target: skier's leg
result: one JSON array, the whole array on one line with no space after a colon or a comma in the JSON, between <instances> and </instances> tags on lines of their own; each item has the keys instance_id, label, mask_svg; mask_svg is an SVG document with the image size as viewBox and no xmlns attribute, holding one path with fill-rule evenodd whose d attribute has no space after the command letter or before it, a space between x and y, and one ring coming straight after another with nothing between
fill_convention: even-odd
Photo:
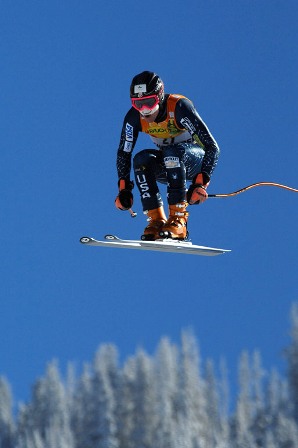
<instances>
[{"instance_id":1,"label":"skier's leg","mask_svg":"<svg viewBox=\"0 0 298 448\"><path fill-rule=\"evenodd\" d=\"M202 170L202 162L205 154L204 150L197 145L190 144L186 144L184 160L186 167L186 175L188 180L192 181L187 193L187 202L191 205L204 202L208 196L206 192L206 189L209 184L209 177L201 172Z\"/></svg>"},{"instance_id":2,"label":"skier's leg","mask_svg":"<svg viewBox=\"0 0 298 448\"><path fill-rule=\"evenodd\" d=\"M156 177L159 172L160 176L163 170L161 155L160 151L154 150L143 150L135 155L133 163L135 175L136 184L140 192L143 209L144 212L147 216L148 225L147 225L141 238L147 240L153 240L160 238L159 233L166 220L165 211L164 213L163 202L157 184Z\"/></svg>"},{"instance_id":3,"label":"skier's leg","mask_svg":"<svg viewBox=\"0 0 298 448\"><path fill-rule=\"evenodd\" d=\"M167 181L167 187L169 210L169 216L167 221L162 228L160 234L163 237L167 237L175 239L185 239L187 235L187 220L188 214L186 211L186 169L183 161L184 153L185 152L183 146L179 145L171 145L162 149L163 159L166 171Z\"/></svg>"},{"instance_id":4,"label":"skier's leg","mask_svg":"<svg viewBox=\"0 0 298 448\"><path fill-rule=\"evenodd\" d=\"M185 165L183 160L184 154L184 148L180 145L170 145L162 149L162 154L164 165L166 170L167 184L167 189L168 203L172 205L184 201L186 196L186 172Z\"/></svg>"},{"instance_id":5,"label":"skier's leg","mask_svg":"<svg viewBox=\"0 0 298 448\"><path fill-rule=\"evenodd\" d=\"M140 193L142 205L144 211L154 209L163 205L163 202L159 190L156 179L156 172L160 167L162 163L160 151L148 149L146 149L137 153L134 157L133 162L133 166L135 177L135 181Z\"/></svg>"},{"instance_id":6,"label":"skier's leg","mask_svg":"<svg viewBox=\"0 0 298 448\"><path fill-rule=\"evenodd\" d=\"M184 151L183 157L182 159L185 166L186 172L186 179L191 182L196 176L197 174L201 172L202 163L205 153L205 151L200 147L191 143L183 143Z\"/></svg>"},{"instance_id":7,"label":"skier's leg","mask_svg":"<svg viewBox=\"0 0 298 448\"><path fill-rule=\"evenodd\" d=\"M189 214L186 210L187 205L186 198L186 180L192 180L195 175L201 171L201 167L204 154L204 150L195 145L187 143L180 144L163 149L163 156L166 169L168 184L168 192L169 214L168 220L163 227L160 234L164 237L169 237L175 239L184 239L188 236L187 227L187 223Z\"/></svg>"}]
</instances>

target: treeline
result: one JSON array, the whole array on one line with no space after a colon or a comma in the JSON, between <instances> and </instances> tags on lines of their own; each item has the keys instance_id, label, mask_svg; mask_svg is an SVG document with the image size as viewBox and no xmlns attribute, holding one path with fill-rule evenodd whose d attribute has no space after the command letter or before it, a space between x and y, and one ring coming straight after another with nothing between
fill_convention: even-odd
<instances>
[{"instance_id":1,"label":"treeline","mask_svg":"<svg viewBox=\"0 0 298 448\"><path fill-rule=\"evenodd\" d=\"M197 342L191 332L183 331L179 347L164 337L160 342L154 355L150 356L143 350L139 350L120 367L116 347L112 345L101 346L90 364L84 366L80 375L76 375L71 365L66 378L62 378L56 361L48 365L44 376L35 383L30 401L20 406L17 416L13 418L11 387L3 377L0 381L0 448L260 448L298 448L298 305L293 305L291 312L291 345L286 349L287 377L283 378L274 370L266 373L262 366L260 354L243 352L239 361L239 387L234 408L230 411L228 379L224 362L220 365L216 375L212 360L202 363Z\"/></svg>"}]
</instances>

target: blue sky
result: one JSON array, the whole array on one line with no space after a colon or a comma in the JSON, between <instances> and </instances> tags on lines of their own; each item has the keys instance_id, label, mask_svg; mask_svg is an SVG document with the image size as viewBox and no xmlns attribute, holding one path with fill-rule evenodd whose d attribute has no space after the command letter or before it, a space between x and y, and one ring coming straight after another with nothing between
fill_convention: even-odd
<instances>
[{"instance_id":1,"label":"blue sky","mask_svg":"<svg viewBox=\"0 0 298 448\"><path fill-rule=\"evenodd\" d=\"M270 187L258 188L229 199L211 199L201 206L190 208L189 232L195 244L232 248L232 253L213 258L86 247L81 246L78 239L85 234L99 238L110 232L125 238L138 238L146 224L136 191L134 208L138 213L136 220L114 208L114 201L117 191L115 160L123 117L130 106L129 89L131 78L142 70L155 70L164 80L167 92L182 94L191 98L221 147L221 156L209 188L209 193L226 193L258 181L274 181L297 188L297 77L298 5L294 0L232 1L154 1L147 4L132 1L110 2L68 0L17 1L0 3L1 99L1 254L0 373L8 378L16 400L28 400L32 384L44 371L46 363L54 358L58 359L63 370L69 360L80 367L84 361L90 361L99 345L108 341L116 344L123 360L141 346L152 354L163 334L178 342L182 328L192 327L199 341L203 359L212 358L217 366L221 357L226 359L232 384L236 384L236 366L242 350L260 350L265 368L277 367L284 375L285 365L282 353L289 340L289 315L291 304L297 300L297 194ZM152 146L146 136L140 136L135 151Z\"/></svg>"}]
</instances>

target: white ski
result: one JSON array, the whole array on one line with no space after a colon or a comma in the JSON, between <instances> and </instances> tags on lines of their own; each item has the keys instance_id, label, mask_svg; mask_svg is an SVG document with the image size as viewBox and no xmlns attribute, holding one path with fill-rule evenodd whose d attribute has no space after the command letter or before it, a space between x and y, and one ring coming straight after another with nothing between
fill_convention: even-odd
<instances>
[{"instance_id":1,"label":"white ski","mask_svg":"<svg viewBox=\"0 0 298 448\"><path fill-rule=\"evenodd\" d=\"M195 245L188 241L177 241L169 239L164 239L153 241L131 240L124 240L112 235L106 235L103 242L90 237L84 237L80 238L80 242L85 245L96 246L120 248L157 251L164 252L168 252L207 256L213 256L222 254L226 252L230 252L230 250L226 249L215 248Z\"/></svg>"}]
</instances>

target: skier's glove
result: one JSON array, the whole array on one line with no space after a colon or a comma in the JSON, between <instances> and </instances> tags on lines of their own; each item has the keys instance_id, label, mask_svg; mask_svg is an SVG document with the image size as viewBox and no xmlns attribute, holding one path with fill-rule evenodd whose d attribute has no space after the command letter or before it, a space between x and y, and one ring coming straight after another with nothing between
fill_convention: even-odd
<instances>
[{"instance_id":1,"label":"skier's glove","mask_svg":"<svg viewBox=\"0 0 298 448\"><path fill-rule=\"evenodd\" d=\"M198 173L193 179L193 181L189 188L187 192L187 202L191 205L203 203L208 197L208 194L206 190L209 184L210 179L208 175L205 173Z\"/></svg>"},{"instance_id":2,"label":"skier's glove","mask_svg":"<svg viewBox=\"0 0 298 448\"><path fill-rule=\"evenodd\" d=\"M118 184L119 189L119 193L115 200L115 206L119 209L123 211L128 210L132 207L133 201L133 195L131 190L133 189L134 185L133 181L128 180L124 179L119 179Z\"/></svg>"}]
</instances>

